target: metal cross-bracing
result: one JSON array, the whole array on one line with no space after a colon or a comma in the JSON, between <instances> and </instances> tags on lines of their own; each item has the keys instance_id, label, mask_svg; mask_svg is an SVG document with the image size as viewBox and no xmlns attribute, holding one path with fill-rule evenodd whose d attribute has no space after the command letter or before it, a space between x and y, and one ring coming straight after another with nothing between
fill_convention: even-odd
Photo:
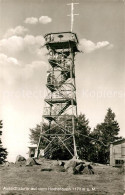
<instances>
[{"instance_id":1,"label":"metal cross-bracing","mask_svg":"<svg viewBox=\"0 0 125 195\"><path fill-rule=\"evenodd\" d=\"M41 132L38 145L38 150L39 152L41 140L45 139L46 143L44 150L44 156L49 155L49 151L54 150L53 143L55 143L54 146L55 148L56 143L64 146L68 150L71 155L77 157L77 152L75 140L75 131L77 111L76 89L75 78L75 66L74 62L75 54L79 52L78 47L78 43L77 34L70 32L63 32L59 33L50 33L45 35L45 45L48 51L49 68L47 72L47 81L46 85L47 91L47 95L44 100L45 104L44 110L42 118L43 118L41 129ZM72 144L67 144L67 141L69 142ZM45 128L45 123L46 124L46 131Z\"/></svg>"}]
</instances>

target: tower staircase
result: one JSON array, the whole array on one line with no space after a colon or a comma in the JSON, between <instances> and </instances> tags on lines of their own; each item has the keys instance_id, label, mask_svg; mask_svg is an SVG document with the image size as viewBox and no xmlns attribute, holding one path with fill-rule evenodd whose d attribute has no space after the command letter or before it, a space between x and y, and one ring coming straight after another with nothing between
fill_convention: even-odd
<instances>
[{"instance_id":1,"label":"tower staircase","mask_svg":"<svg viewBox=\"0 0 125 195\"><path fill-rule=\"evenodd\" d=\"M47 91L47 95L44 100L45 104L42 119L43 117L43 124L45 119L48 123L49 129L45 132L41 133L41 134L41 138L43 134L46 138L50 140L49 146L46 147L45 152L52 147L53 140L59 139L60 143L64 145L70 154L77 156L77 154L74 134L75 132L75 117L77 114L76 88L75 83L75 69L74 58L76 53L79 52L77 45L78 45L78 40L76 34L71 32L62 32L60 33L50 33L44 36L46 41L45 45L48 50L48 54L49 58L48 60L49 64L49 68L47 72L48 73L47 78L47 85L46 83ZM64 142L72 137L74 152L69 149ZM58 133L57 131L54 135L52 130L53 126L53 123L57 128ZM39 140L38 147L39 149L40 139ZM70 120L69 123L66 121ZM55 130L56 132L56 127Z\"/></svg>"}]
</instances>

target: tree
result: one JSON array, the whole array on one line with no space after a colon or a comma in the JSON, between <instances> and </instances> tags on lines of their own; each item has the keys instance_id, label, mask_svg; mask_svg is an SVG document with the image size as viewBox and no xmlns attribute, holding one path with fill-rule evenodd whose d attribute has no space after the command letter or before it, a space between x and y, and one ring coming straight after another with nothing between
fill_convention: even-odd
<instances>
[{"instance_id":1,"label":"tree","mask_svg":"<svg viewBox=\"0 0 125 195\"><path fill-rule=\"evenodd\" d=\"M78 150L78 154L80 158L83 158L87 160L88 152L88 147L90 140L88 137L88 136L90 132L89 122L85 117L85 115L81 114L76 118L76 133L75 135L77 148ZM57 159L68 159L72 158L71 154L68 151L64 145L57 139L55 139L54 143L53 141L49 148L48 153L49 156L47 156L48 158ZM40 125L36 125L36 128L32 129L30 129L30 137L31 143L36 144L37 144L39 139L40 133ZM48 144L49 143L47 140L49 137L49 130L47 136L41 137L40 148L44 149ZM68 120L64 121L65 117L60 119L60 124L61 122L62 126L68 126L72 127L71 123L72 121L70 115L68 119ZM66 144L67 147L73 152L71 145L72 147L73 145L73 141L71 137L69 140L67 136L66 138L64 134L65 139L67 139ZM53 124L51 127L52 128L51 133L59 132L61 133L60 129L61 128L56 125ZM42 127L42 131L44 132L49 128L47 124L44 123Z\"/></svg>"},{"instance_id":2,"label":"tree","mask_svg":"<svg viewBox=\"0 0 125 195\"><path fill-rule=\"evenodd\" d=\"M109 108L107 111L105 118L103 123L97 125L92 132L90 132L89 121L85 116L84 114L80 114L80 115L76 117L76 131L75 136L78 155L81 159L83 159L100 163L108 163L109 161L109 149L110 143L121 138L118 135L120 129L117 121L115 118L115 113ZM47 158L58 159L56 158L63 159L67 159L71 158L71 156L63 144L60 144L59 140L55 139L54 143L53 141L52 143L48 149L48 154ZM32 144L37 144L39 139L40 133L40 125L37 125L35 129L31 129L30 139ZM46 139L50 138L49 131L47 131L48 133L45 137L41 137L40 148L44 149L48 144L49 143ZM69 116L69 120L65 121L64 120L65 116L64 119L62 116L61 120L62 126L68 126L72 127L70 118ZM51 133L59 132L61 133L60 127L57 126L53 124L52 126ZM66 144L69 149L73 144L73 140L69 138ZM43 124L43 129L42 127L43 132L44 132L50 127L46 124Z\"/></svg>"},{"instance_id":3,"label":"tree","mask_svg":"<svg viewBox=\"0 0 125 195\"><path fill-rule=\"evenodd\" d=\"M46 135L41 136L40 142L39 149L45 149L45 155L46 158L57 159L67 159L71 158L71 156L65 147L62 143L60 143L59 139L55 138L55 139L49 146L48 148L48 146L50 138L50 134L49 136L50 131L48 131L49 127L50 126L46 123L43 123L42 125L42 129L43 133L46 132ZM35 125L37 126L33 129L30 129L30 142L33 144L38 144L39 138L40 138L41 126L39 125ZM54 134L56 132L61 133L60 126L59 128L56 124L52 124L51 127L51 134ZM70 148L71 142L71 140L68 140L68 144ZM47 147L47 151L45 148ZM65 138L65 135L64 136Z\"/></svg>"},{"instance_id":4,"label":"tree","mask_svg":"<svg viewBox=\"0 0 125 195\"><path fill-rule=\"evenodd\" d=\"M3 149L1 138L0 136L0 160L0 164L4 163L6 161L7 155L8 154L6 149L4 147ZM2 129L3 125L1 119L0 121L0 129L1 129ZM1 137L2 136L2 131L0 130L0 135Z\"/></svg>"},{"instance_id":5,"label":"tree","mask_svg":"<svg viewBox=\"0 0 125 195\"><path fill-rule=\"evenodd\" d=\"M35 128L31 129L30 130L30 134L29 137L30 135L30 140L31 144L38 144L39 139L41 131L41 126L37 124ZM45 122L42 127L42 130L45 131L48 129L48 126ZM46 140L42 140L44 141L41 141L41 146L40 144L41 148L44 148L46 145Z\"/></svg>"},{"instance_id":6,"label":"tree","mask_svg":"<svg viewBox=\"0 0 125 195\"><path fill-rule=\"evenodd\" d=\"M118 134L120 130L119 125L117 121L116 119L115 121L115 113L110 109L112 108L108 108L106 115L104 119L104 122L100 124L98 124L91 134L91 136L97 140L93 145L96 156L91 153L91 160L93 160L100 163L104 163L104 164L109 162L109 153L110 143L121 138L122 137L118 137Z\"/></svg>"},{"instance_id":7,"label":"tree","mask_svg":"<svg viewBox=\"0 0 125 195\"><path fill-rule=\"evenodd\" d=\"M75 136L76 140L76 143L78 151L78 157L79 155L80 159L84 159L88 160L88 156L89 150L91 139L89 137L90 133L90 129L91 129L89 126L89 120L87 119L86 118L84 114L80 114L77 118L76 134Z\"/></svg>"}]
</instances>

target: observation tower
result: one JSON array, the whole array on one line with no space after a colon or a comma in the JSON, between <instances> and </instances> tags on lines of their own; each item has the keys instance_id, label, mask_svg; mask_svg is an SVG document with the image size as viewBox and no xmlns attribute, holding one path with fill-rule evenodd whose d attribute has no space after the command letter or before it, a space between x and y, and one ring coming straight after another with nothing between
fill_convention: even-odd
<instances>
[{"instance_id":1,"label":"observation tower","mask_svg":"<svg viewBox=\"0 0 125 195\"><path fill-rule=\"evenodd\" d=\"M44 36L45 40L45 45L48 51L48 57L49 67L47 73L46 87L47 91L47 95L44 100L45 105L42 117L41 133L40 134L37 150L37 158L39 155L40 146L41 142L45 143L44 156L49 156L50 153L56 149L55 147L59 145L63 145L67 150L71 156L76 158L78 157L75 139L76 120L77 114L77 103L76 94L75 71L75 56L78 51L79 53L78 46L78 39L76 34L72 32L72 27L73 23L71 20L71 32L65 32L49 33ZM70 16L73 17L73 8L71 14Z\"/></svg>"}]
</instances>

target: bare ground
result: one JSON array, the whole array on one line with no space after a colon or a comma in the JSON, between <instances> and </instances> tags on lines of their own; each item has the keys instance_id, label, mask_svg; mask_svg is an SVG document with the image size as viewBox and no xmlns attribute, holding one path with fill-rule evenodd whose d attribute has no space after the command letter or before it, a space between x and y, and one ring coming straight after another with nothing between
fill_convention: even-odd
<instances>
[{"instance_id":1,"label":"bare ground","mask_svg":"<svg viewBox=\"0 0 125 195\"><path fill-rule=\"evenodd\" d=\"M62 168L53 164L56 161L42 161L40 165L35 165L30 167L23 165L21 166L13 164L9 166L0 166L1 182L1 195L43 195L49 194L56 195L69 195L73 194L98 195L103 195L107 194L114 195L122 195L125 193L124 188L124 181L125 177L123 169L102 165L95 165L93 166L95 174L91 174L86 170L80 175L75 175L65 172L64 173ZM50 168L50 171L41 171L42 168Z\"/></svg>"}]
</instances>

